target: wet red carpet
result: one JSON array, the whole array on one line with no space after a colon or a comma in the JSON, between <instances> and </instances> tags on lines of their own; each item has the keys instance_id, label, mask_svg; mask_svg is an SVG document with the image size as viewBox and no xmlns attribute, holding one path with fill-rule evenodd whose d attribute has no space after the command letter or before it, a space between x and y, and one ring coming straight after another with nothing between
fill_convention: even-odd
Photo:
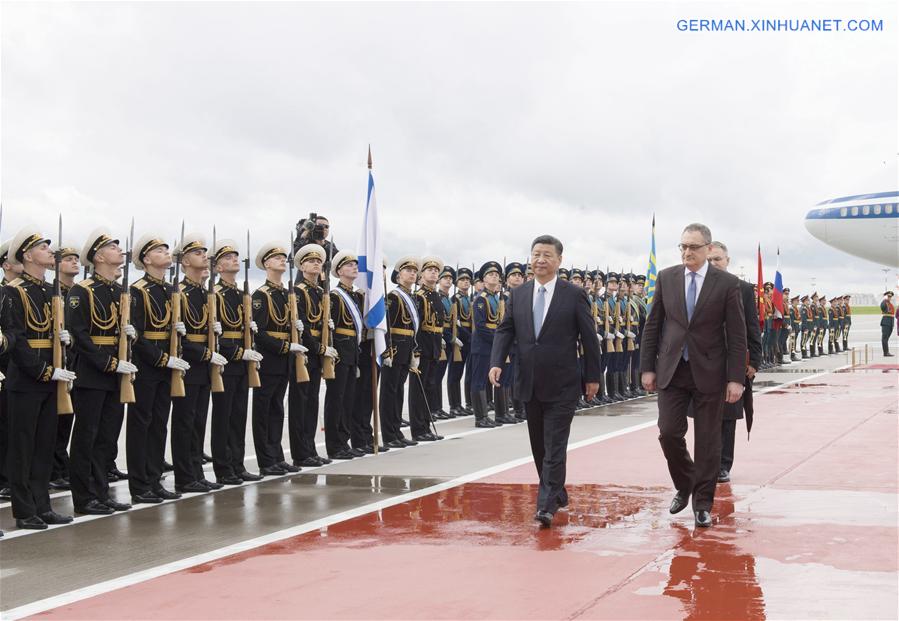
<instances>
[{"instance_id":1,"label":"wet red carpet","mask_svg":"<svg viewBox=\"0 0 899 621\"><path fill-rule=\"evenodd\" d=\"M836 374L757 397L756 424L749 444L740 425L733 484L719 485L712 529L694 530L690 510L673 517L666 512L672 491L653 427L573 451L569 458L570 510L557 514L552 530L539 530L533 525L535 471L531 464L299 536L72 604L41 615L55 618L254 619L320 618L421 619L625 619L897 618L897 426L895 374L870 372Z\"/></svg>"}]
</instances>

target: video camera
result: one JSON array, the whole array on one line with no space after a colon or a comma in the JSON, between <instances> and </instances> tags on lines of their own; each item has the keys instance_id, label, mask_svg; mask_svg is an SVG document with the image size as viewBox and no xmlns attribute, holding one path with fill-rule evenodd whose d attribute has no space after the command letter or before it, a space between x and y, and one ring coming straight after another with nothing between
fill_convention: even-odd
<instances>
[{"instance_id":1,"label":"video camera","mask_svg":"<svg viewBox=\"0 0 899 621\"><path fill-rule=\"evenodd\" d=\"M297 233L297 238L305 240L307 243L312 242L320 242L326 240L325 226L317 223L318 216L314 212L309 214L308 218L300 220L296 225Z\"/></svg>"}]
</instances>

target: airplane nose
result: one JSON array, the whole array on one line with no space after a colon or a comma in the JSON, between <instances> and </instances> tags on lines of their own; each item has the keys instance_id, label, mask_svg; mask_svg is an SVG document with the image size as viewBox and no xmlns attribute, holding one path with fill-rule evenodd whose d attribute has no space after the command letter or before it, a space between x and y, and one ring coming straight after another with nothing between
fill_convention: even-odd
<instances>
[{"instance_id":1,"label":"airplane nose","mask_svg":"<svg viewBox=\"0 0 899 621\"><path fill-rule=\"evenodd\" d=\"M806 228L811 235L824 242L827 242L827 231L826 220L811 217L814 212L810 212L807 216L804 222Z\"/></svg>"}]
</instances>

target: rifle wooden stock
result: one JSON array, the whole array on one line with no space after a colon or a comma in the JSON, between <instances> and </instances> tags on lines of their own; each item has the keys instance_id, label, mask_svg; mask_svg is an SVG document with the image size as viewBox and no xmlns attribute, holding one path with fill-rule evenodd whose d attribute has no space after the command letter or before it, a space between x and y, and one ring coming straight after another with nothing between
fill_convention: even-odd
<instances>
[{"instance_id":1,"label":"rifle wooden stock","mask_svg":"<svg viewBox=\"0 0 899 621\"><path fill-rule=\"evenodd\" d=\"M130 340L124 331L124 327L130 323L130 293L124 290L120 296L119 310L120 316L118 354L119 360L131 361L131 357ZM120 402L124 404L135 403L135 396L133 384L134 378L134 374L122 374L120 378Z\"/></svg>"},{"instance_id":2,"label":"rifle wooden stock","mask_svg":"<svg viewBox=\"0 0 899 621\"><path fill-rule=\"evenodd\" d=\"M253 349L254 345L252 331L250 326L252 319L251 298L248 294L244 294L242 299L244 326L243 327L243 341L245 350ZM246 361L248 376L248 387L253 388L261 387L261 382L258 370L258 363L250 360Z\"/></svg>"},{"instance_id":3,"label":"rifle wooden stock","mask_svg":"<svg viewBox=\"0 0 899 621\"><path fill-rule=\"evenodd\" d=\"M53 296L53 322L52 363L55 368L63 368L64 364L63 345L59 337L60 332L64 329L64 318L63 300L60 295ZM57 414L62 415L73 414L74 411L68 387L68 382L62 381L57 381L56 392Z\"/></svg>"},{"instance_id":4,"label":"rifle wooden stock","mask_svg":"<svg viewBox=\"0 0 899 621\"><path fill-rule=\"evenodd\" d=\"M455 343L458 339L458 305L457 307L458 300L454 300L451 309L452 334L453 342L453 353L452 362L462 362L461 348Z\"/></svg>"},{"instance_id":5,"label":"rifle wooden stock","mask_svg":"<svg viewBox=\"0 0 899 621\"><path fill-rule=\"evenodd\" d=\"M175 282L172 298L172 323L170 336L169 351L170 356L180 357L181 341L180 336L175 329L175 324L181 321L181 301L180 284ZM170 397L185 397L184 372L177 369L172 369L171 374L171 384Z\"/></svg>"},{"instance_id":6,"label":"rifle wooden stock","mask_svg":"<svg viewBox=\"0 0 899 621\"><path fill-rule=\"evenodd\" d=\"M629 295L626 302L627 315L626 326L626 332L631 332L632 324L631 301ZM634 351L635 347L634 338L628 336L627 339L626 350L630 352Z\"/></svg>"},{"instance_id":7,"label":"rifle wooden stock","mask_svg":"<svg viewBox=\"0 0 899 621\"><path fill-rule=\"evenodd\" d=\"M332 347L332 337L329 325L330 315L330 291L326 288L323 296L321 308L322 312L322 343L327 347ZM335 359L328 356L323 356L322 365L322 378L326 380L335 379Z\"/></svg>"},{"instance_id":8,"label":"rifle wooden stock","mask_svg":"<svg viewBox=\"0 0 899 621\"><path fill-rule=\"evenodd\" d=\"M615 334L620 333L621 327L621 321L620 304L617 299L615 302ZM614 343L614 350L616 353L620 353L624 352L622 339L616 336Z\"/></svg>"},{"instance_id":9,"label":"rifle wooden stock","mask_svg":"<svg viewBox=\"0 0 899 621\"><path fill-rule=\"evenodd\" d=\"M291 282L290 287L290 293L288 294L290 325L290 343L299 343L298 332L296 328L296 321L298 317L297 299L293 284ZM310 380L307 367L305 354L301 352L296 352L296 366L295 381L298 383L304 383Z\"/></svg>"},{"instance_id":10,"label":"rifle wooden stock","mask_svg":"<svg viewBox=\"0 0 899 621\"><path fill-rule=\"evenodd\" d=\"M604 342L603 346L607 354L614 351L614 343L609 344L607 336L610 332L610 310L609 299L608 296L604 302L605 313L604 311Z\"/></svg>"},{"instance_id":11,"label":"rifle wooden stock","mask_svg":"<svg viewBox=\"0 0 899 621\"><path fill-rule=\"evenodd\" d=\"M217 336L215 333L213 325L216 320L217 315L216 310L216 295L213 290L207 293L207 314L208 318L207 325L207 346L211 352L217 353L218 349ZM211 388L211 393L219 393L224 392L224 387L222 377L222 367L211 363L209 365Z\"/></svg>"}]
</instances>

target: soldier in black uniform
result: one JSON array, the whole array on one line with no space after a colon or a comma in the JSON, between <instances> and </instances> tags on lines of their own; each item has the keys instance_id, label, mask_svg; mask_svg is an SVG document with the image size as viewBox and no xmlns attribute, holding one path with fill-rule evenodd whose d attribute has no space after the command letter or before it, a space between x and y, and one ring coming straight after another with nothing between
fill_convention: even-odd
<instances>
[{"instance_id":1,"label":"soldier in black uniform","mask_svg":"<svg viewBox=\"0 0 899 621\"><path fill-rule=\"evenodd\" d=\"M337 357L337 350L322 342L323 314L322 300L325 290L318 284L322 277L322 270L326 257L324 249L319 244L308 244L298 250L294 257L295 266L302 272L302 280L295 286L299 319L304 325L302 344L308 351L305 358L310 381L299 384L290 382L288 401L288 420L291 454L296 465L314 467L329 463L332 459L319 456L315 444L315 439L319 417L319 396L324 356ZM329 326L333 331L333 323L328 317Z\"/></svg>"},{"instance_id":2,"label":"soldier in black uniform","mask_svg":"<svg viewBox=\"0 0 899 621\"><path fill-rule=\"evenodd\" d=\"M358 368L363 364L370 364L370 359L360 359L360 347L364 331L363 314L363 294L352 287L358 273L358 259L354 252L342 251L332 258L331 274L340 280L338 286L330 291L330 317L333 323L333 346L338 355L334 379L326 380L325 409L324 419L326 448L329 458L345 460L363 456L368 452L360 448L351 448L349 443L352 437L359 438L363 433L361 421L355 421L352 417L357 377L361 375Z\"/></svg>"},{"instance_id":3,"label":"soldier in black uniform","mask_svg":"<svg viewBox=\"0 0 899 621\"><path fill-rule=\"evenodd\" d=\"M388 340L387 348L382 357L382 372L379 405L385 445L390 448L404 448L418 443L405 438L400 427L403 402L403 389L412 364L416 333L420 322L417 306L412 298L411 288L414 284L419 270L419 260L413 257L402 257L396 262L390 281L399 286L387 294L386 302L387 308Z\"/></svg>"},{"instance_id":4,"label":"soldier in black uniform","mask_svg":"<svg viewBox=\"0 0 899 621\"><path fill-rule=\"evenodd\" d=\"M7 500L11 498L11 492L7 475L8 433L9 428L8 417L8 391L4 382L0 382L0 499ZM3 275L0 285L0 331L7 329L2 311L5 306L5 287L14 280L20 277L23 271L23 265L9 258L9 248L11 240L0 245L0 265L2 265ZM7 375L10 355L8 350L0 352L0 374Z\"/></svg>"},{"instance_id":5,"label":"soldier in black uniform","mask_svg":"<svg viewBox=\"0 0 899 621\"><path fill-rule=\"evenodd\" d=\"M880 304L881 316L880 324L882 333L882 341L883 357L893 357L889 350L889 340L891 336L895 321L895 315L896 309L892 301L894 295L892 291L886 291Z\"/></svg>"},{"instance_id":6,"label":"soldier in black uniform","mask_svg":"<svg viewBox=\"0 0 899 621\"><path fill-rule=\"evenodd\" d=\"M495 411L495 417L498 422L505 424L513 424L525 421L523 404L518 401L513 401L512 395L517 364L517 343L511 350L509 356L509 362L503 372L500 383L505 396L502 402L497 402L502 411ZM503 315L509 301L510 291L524 283L525 265L518 262L510 262L504 268L504 275L505 291L502 295L503 309ZM582 283L584 280L584 274L580 273Z\"/></svg>"},{"instance_id":7,"label":"soldier in black uniform","mask_svg":"<svg viewBox=\"0 0 899 621\"><path fill-rule=\"evenodd\" d=\"M219 353L229 361L223 370L223 392L212 394L211 449L216 482L226 485L239 485L246 481L257 481L262 479L261 475L249 473L244 465L248 394L248 365L258 365L264 357L252 348L244 348L244 337L245 323L249 322L251 332L256 332L256 326L251 317L245 317L243 305L244 294L238 286L236 278L241 266L237 244L233 239L217 240L213 253L215 268L220 278L215 287L217 310L216 315L222 325L222 332L219 342Z\"/></svg>"},{"instance_id":8,"label":"soldier in black uniform","mask_svg":"<svg viewBox=\"0 0 899 621\"><path fill-rule=\"evenodd\" d=\"M431 431L432 417L427 395L431 392L438 361L444 356L443 328L447 319L444 307L435 288L438 277L443 268L443 261L436 257L431 256L422 258L419 276L420 286L413 296L420 321L415 338L416 344L410 369L409 382L409 410L412 436L415 441L435 441L443 438Z\"/></svg>"},{"instance_id":9,"label":"soldier in black uniform","mask_svg":"<svg viewBox=\"0 0 899 621\"><path fill-rule=\"evenodd\" d=\"M489 408L486 390L488 384L489 360L495 332L502 319L502 307L500 303L500 287L502 267L497 261L488 261L481 266L479 273L485 284L485 289L476 298L473 304L472 352L469 360L472 367L472 395L475 407L475 427L490 428L503 425L501 421L490 419L487 414ZM498 389L494 394L497 401L504 401L504 393ZM504 410L501 405L496 407L496 415Z\"/></svg>"},{"instance_id":10,"label":"soldier in black uniform","mask_svg":"<svg viewBox=\"0 0 899 621\"><path fill-rule=\"evenodd\" d=\"M172 423L171 446L175 479L175 490L180 493L201 493L222 488L222 484L207 480L203 470L203 450L210 397L210 364L224 368L228 361L224 356L208 347L209 313L207 307L207 291L204 287L205 278L210 278L206 242L202 235L194 233L184 237L179 253L184 276L180 284L181 312L186 331L182 344L183 359L190 365L184 376L185 396L172 398ZM220 322L215 322L214 329L217 334L221 334Z\"/></svg>"},{"instance_id":11,"label":"soldier in black uniform","mask_svg":"<svg viewBox=\"0 0 899 621\"><path fill-rule=\"evenodd\" d=\"M302 344L290 342L290 311L288 301L288 293L283 284L283 277L287 267L287 248L277 242L270 242L260 247L255 259L255 265L266 272L266 282L253 293L253 320L258 326L255 345L263 356L259 370L262 386L253 390L252 425L254 446L261 476L275 476L285 474L289 471L281 466L284 459L281 444L284 416L283 400L289 384L295 384L295 371L290 359L307 350ZM302 322L296 320L297 331L302 335ZM297 466L285 463L294 471L298 470Z\"/></svg>"},{"instance_id":12,"label":"soldier in black uniform","mask_svg":"<svg viewBox=\"0 0 899 621\"><path fill-rule=\"evenodd\" d=\"M10 359L5 380L9 411L9 437L8 476L11 489L12 511L18 528L45 530L48 524L64 524L72 521L71 517L58 514L52 510L49 495L49 484L57 424L56 389L58 381L69 382L76 378L73 372L52 366L52 351L53 325L51 310L51 288L44 280L45 271L54 265L54 256L49 246L50 242L38 231L28 228L19 232L9 246L9 257L23 265L22 275L6 285L3 324L6 329L0 339L0 351L10 351ZM71 343L69 333L63 332L58 335L63 344Z\"/></svg>"},{"instance_id":13,"label":"soldier in black uniform","mask_svg":"<svg viewBox=\"0 0 899 621\"><path fill-rule=\"evenodd\" d=\"M66 306L66 324L73 336L77 377L71 399L76 413L72 434L70 466L70 480L75 513L101 515L129 509L131 505L114 501L109 495L108 472L115 455L124 414L119 392L119 375L137 373L137 367L132 362L118 359L118 343L120 338L136 338L136 330L128 324L120 334L119 305L123 287L115 281L118 270L124 263L125 255L107 229L101 227L89 235L81 254L83 264L93 268L93 275L75 285L69 293Z\"/></svg>"},{"instance_id":14,"label":"soldier in black uniform","mask_svg":"<svg viewBox=\"0 0 899 621\"><path fill-rule=\"evenodd\" d=\"M69 477L69 459L68 450L74 418L73 414L58 415L56 438L53 463L51 474L50 488L54 490L66 491L70 490ZM58 250L61 259L59 272L60 278L60 291L64 302L69 291L75 284L74 280L80 273L79 251L70 245L62 245ZM70 355L66 361L67 368L74 368L74 358Z\"/></svg>"},{"instance_id":15,"label":"soldier in black uniform","mask_svg":"<svg viewBox=\"0 0 899 621\"><path fill-rule=\"evenodd\" d=\"M126 431L126 454L129 476L129 487L133 504L144 503L158 504L164 500L180 498L181 494L164 489L161 480L171 400L171 371L186 372L190 365L176 355L169 355L170 330L185 331L183 322L173 326L171 304L173 286L165 281L166 270L173 264L169 245L157 234L146 234L136 242L132 259L134 266L146 274L131 284L131 322L138 335L133 347L134 362L140 369L134 380L135 403L129 404Z\"/></svg>"},{"instance_id":16,"label":"soldier in black uniform","mask_svg":"<svg viewBox=\"0 0 899 621\"><path fill-rule=\"evenodd\" d=\"M457 417L451 406L449 413L443 409L443 381L452 358L455 345L453 340L452 307L451 289L456 279L456 270L450 266L444 265L439 275L436 290L444 309L445 319L442 337L444 350L437 364L428 394L428 402L431 408L431 417L436 420L447 420Z\"/></svg>"},{"instance_id":17,"label":"soldier in black uniform","mask_svg":"<svg viewBox=\"0 0 899 621\"><path fill-rule=\"evenodd\" d=\"M466 372L471 342L471 300L469 296L472 274L470 268L462 267L457 272L455 281L456 291L452 299L451 314L454 307L457 323L456 334L461 343L460 347L461 361L455 361L450 357L448 373L447 388L450 410L450 414L457 416L464 416L473 414L472 403L470 392L470 372ZM464 381L465 407L462 406L463 383L463 375Z\"/></svg>"}]
</instances>

